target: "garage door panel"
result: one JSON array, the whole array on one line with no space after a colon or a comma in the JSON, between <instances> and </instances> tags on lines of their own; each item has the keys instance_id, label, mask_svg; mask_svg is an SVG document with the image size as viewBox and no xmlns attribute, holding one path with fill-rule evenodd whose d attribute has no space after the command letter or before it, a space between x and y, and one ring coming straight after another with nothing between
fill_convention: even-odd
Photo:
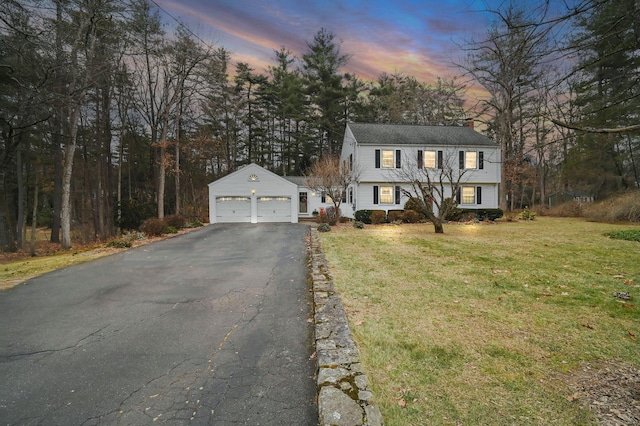
<instances>
[{"instance_id":1,"label":"garage door panel","mask_svg":"<svg viewBox=\"0 0 640 426\"><path fill-rule=\"evenodd\" d=\"M216 216L218 222L250 222L251 218L251 200L249 197L233 196L226 196L216 198Z\"/></svg>"},{"instance_id":2,"label":"garage door panel","mask_svg":"<svg viewBox=\"0 0 640 426\"><path fill-rule=\"evenodd\" d=\"M264 197L259 197L257 205L257 216L258 222L291 222L291 197Z\"/></svg>"}]
</instances>

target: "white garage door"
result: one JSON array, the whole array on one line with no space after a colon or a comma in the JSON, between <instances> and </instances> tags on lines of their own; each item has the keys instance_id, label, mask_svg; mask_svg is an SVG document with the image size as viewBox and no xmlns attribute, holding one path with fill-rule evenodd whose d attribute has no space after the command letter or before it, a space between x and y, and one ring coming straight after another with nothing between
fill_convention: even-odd
<instances>
[{"instance_id":1,"label":"white garage door","mask_svg":"<svg viewBox=\"0 0 640 426\"><path fill-rule=\"evenodd\" d=\"M216 212L217 222L251 222L251 201L250 197L234 196L224 196L216 198Z\"/></svg>"},{"instance_id":2,"label":"white garage door","mask_svg":"<svg viewBox=\"0 0 640 426\"><path fill-rule=\"evenodd\" d=\"M259 197L257 201L257 218L258 222L291 222L291 197Z\"/></svg>"}]
</instances>

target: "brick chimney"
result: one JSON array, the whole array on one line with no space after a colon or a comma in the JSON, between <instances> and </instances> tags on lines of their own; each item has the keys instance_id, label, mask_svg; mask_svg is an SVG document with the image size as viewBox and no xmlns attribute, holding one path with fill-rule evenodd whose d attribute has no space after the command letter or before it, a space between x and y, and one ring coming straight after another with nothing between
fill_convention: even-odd
<instances>
[{"instance_id":1,"label":"brick chimney","mask_svg":"<svg viewBox=\"0 0 640 426\"><path fill-rule=\"evenodd\" d=\"M474 120L472 118L468 118L464 120L463 126L468 127L472 129L474 129Z\"/></svg>"}]
</instances>

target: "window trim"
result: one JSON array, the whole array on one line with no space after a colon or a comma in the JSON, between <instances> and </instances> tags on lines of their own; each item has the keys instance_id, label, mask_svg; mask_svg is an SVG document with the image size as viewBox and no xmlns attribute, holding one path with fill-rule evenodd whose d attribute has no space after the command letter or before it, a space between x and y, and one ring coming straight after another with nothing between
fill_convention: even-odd
<instances>
[{"instance_id":1,"label":"window trim","mask_svg":"<svg viewBox=\"0 0 640 426\"><path fill-rule=\"evenodd\" d=\"M462 170L480 170L484 169L484 151L467 150L469 151L459 151L459 168ZM474 154L475 158L474 167L468 167L468 163L470 159L468 154Z\"/></svg>"},{"instance_id":2,"label":"window trim","mask_svg":"<svg viewBox=\"0 0 640 426\"><path fill-rule=\"evenodd\" d=\"M464 169L477 169L478 167L478 152L476 151L465 151L464 160ZM470 166L471 158L470 159L472 153L473 155L473 166Z\"/></svg>"},{"instance_id":3,"label":"window trim","mask_svg":"<svg viewBox=\"0 0 640 426\"><path fill-rule=\"evenodd\" d=\"M438 151L434 150L425 150L423 154L423 164L424 168L435 169L437 168L438 164ZM431 163L433 165L431 165L427 163Z\"/></svg>"},{"instance_id":4,"label":"window trim","mask_svg":"<svg viewBox=\"0 0 640 426\"><path fill-rule=\"evenodd\" d=\"M386 169L391 168L395 168L396 163L395 152L394 150L381 150L381 168L385 168Z\"/></svg>"},{"instance_id":5,"label":"window trim","mask_svg":"<svg viewBox=\"0 0 640 426\"><path fill-rule=\"evenodd\" d=\"M393 186L386 185L384 186L380 186L379 189L379 204L382 204L391 205L395 204L395 187ZM386 194L383 193L388 188L389 192L390 193ZM385 199L387 199L390 201L385 201ZM385 197L391 197L389 198L383 198Z\"/></svg>"},{"instance_id":6,"label":"window trim","mask_svg":"<svg viewBox=\"0 0 640 426\"><path fill-rule=\"evenodd\" d=\"M461 186L460 191L460 204L463 205L475 205L476 203L476 187L472 186ZM465 201L465 196L467 200L469 199L469 194L465 194L465 190L467 190L467 192L471 191L471 197L472 201L468 202L468 201Z\"/></svg>"}]
</instances>

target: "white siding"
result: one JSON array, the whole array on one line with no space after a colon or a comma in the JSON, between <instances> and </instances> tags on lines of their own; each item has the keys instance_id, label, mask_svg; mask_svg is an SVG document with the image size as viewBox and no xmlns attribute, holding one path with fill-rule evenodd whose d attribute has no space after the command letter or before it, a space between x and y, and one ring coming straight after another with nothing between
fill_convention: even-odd
<instances>
[{"instance_id":1,"label":"white siding","mask_svg":"<svg viewBox=\"0 0 640 426\"><path fill-rule=\"evenodd\" d=\"M443 165L450 166L454 171L455 179L460 172L459 161L459 151L483 152L483 168L469 169L464 169L460 182L461 186L481 187L482 194L481 203L465 204L460 208L498 208L498 186L501 178L500 151L499 146L472 146L430 145L426 143L422 145L400 145L396 144L364 145L359 144L347 125L341 155L342 160L347 162L353 159L354 166L361 171L359 183L353 186L354 198L353 206L348 203L341 208L343 215L353 218L356 210L383 210L387 211L402 209L407 200L406 196L402 195L400 204L373 204L373 186L394 186L399 185L411 191L410 185L404 182L400 170L417 169L418 161L418 151L443 151ZM380 168L376 168L376 150L401 151L401 168L383 168L381 163ZM445 197L452 197L449 181L445 182ZM436 168L431 175L435 177L440 174Z\"/></svg>"},{"instance_id":2,"label":"white siding","mask_svg":"<svg viewBox=\"0 0 640 426\"><path fill-rule=\"evenodd\" d=\"M250 164L228 175L209 184L209 213L210 223L217 223L219 216L217 212L217 197L224 196L239 197L243 196L251 198L251 222L256 224L259 220L258 215L258 197L289 197L290 220L293 224L298 222L298 186L275 174L255 164ZM282 220L282 215L275 215L281 218L277 220Z\"/></svg>"}]
</instances>

